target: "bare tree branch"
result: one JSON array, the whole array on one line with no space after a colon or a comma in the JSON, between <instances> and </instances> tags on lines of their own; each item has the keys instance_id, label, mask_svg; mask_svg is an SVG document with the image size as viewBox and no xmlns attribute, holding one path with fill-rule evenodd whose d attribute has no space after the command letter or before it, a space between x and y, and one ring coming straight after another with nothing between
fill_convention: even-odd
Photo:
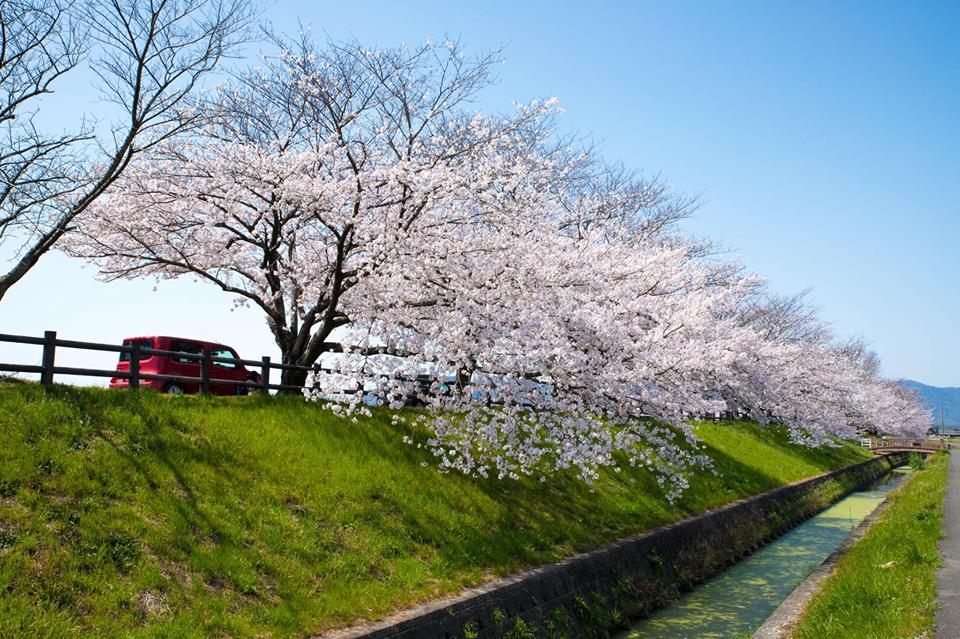
<instances>
[{"instance_id":1,"label":"bare tree branch","mask_svg":"<svg viewBox=\"0 0 960 639\"><path fill-rule=\"evenodd\" d=\"M11 261L7 271L0 273L0 300L61 238L76 218L113 184L138 154L195 126L197 117L186 102L204 76L214 70L245 37L254 14L244 0L151 0L93 0L75 3L64 0L0 0L0 128L0 254ZM42 106L36 98L53 91L56 80L79 65L81 58L89 58L89 65L100 81L103 95L126 115L114 123L107 140L83 122L75 133L47 136L34 127L33 114Z\"/></svg>"}]
</instances>

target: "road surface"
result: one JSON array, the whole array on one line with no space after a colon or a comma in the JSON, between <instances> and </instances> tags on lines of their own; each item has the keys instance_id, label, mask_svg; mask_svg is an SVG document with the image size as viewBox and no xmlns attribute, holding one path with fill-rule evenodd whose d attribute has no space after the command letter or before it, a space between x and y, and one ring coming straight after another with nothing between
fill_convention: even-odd
<instances>
[{"instance_id":1,"label":"road surface","mask_svg":"<svg viewBox=\"0 0 960 639\"><path fill-rule=\"evenodd\" d=\"M954 448L949 463L949 472L942 524L942 529L945 536L941 541L940 549L945 562L938 573L938 609L936 615L936 639L960 639L960 449Z\"/></svg>"}]
</instances>

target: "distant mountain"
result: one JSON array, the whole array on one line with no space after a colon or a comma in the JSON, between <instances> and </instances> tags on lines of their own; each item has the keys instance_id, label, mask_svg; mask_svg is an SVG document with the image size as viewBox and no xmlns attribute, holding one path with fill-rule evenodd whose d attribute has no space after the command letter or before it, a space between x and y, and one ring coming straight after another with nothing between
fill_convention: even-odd
<instances>
[{"instance_id":1,"label":"distant mountain","mask_svg":"<svg viewBox=\"0 0 960 639\"><path fill-rule=\"evenodd\" d=\"M915 390L923 400L933 414L935 425L939 426L941 422L941 407L943 411L943 422L948 427L960 427L960 388L930 386L913 380L903 380L902 385L907 388Z\"/></svg>"}]
</instances>

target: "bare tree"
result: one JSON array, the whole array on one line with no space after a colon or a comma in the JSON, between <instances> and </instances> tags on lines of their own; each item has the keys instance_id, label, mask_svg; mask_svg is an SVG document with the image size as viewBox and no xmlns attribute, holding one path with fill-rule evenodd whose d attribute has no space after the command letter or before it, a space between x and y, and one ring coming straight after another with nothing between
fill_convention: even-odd
<instances>
[{"instance_id":1,"label":"bare tree","mask_svg":"<svg viewBox=\"0 0 960 639\"><path fill-rule=\"evenodd\" d=\"M200 80L214 69L242 40L254 14L244 0L0 0L0 207L0 256L9 261L0 274L0 299L59 241L74 220L121 175L135 156L194 125L197 119L186 103ZM95 125L84 119L74 131L51 136L35 123L44 105L43 96L52 93L61 76L77 68L85 60L98 79L102 96L118 108L115 120Z\"/></svg>"}]
</instances>

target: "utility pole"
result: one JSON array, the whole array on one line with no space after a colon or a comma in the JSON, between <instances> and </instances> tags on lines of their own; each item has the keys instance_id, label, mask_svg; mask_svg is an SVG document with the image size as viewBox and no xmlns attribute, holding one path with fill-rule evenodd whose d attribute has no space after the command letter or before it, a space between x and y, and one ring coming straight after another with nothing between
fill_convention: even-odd
<instances>
[{"instance_id":1,"label":"utility pole","mask_svg":"<svg viewBox=\"0 0 960 639\"><path fill-rule=\"evenodd\" d=\"M941 401L941 421L940 436L943 437L944 435L945 430L944 423L944 414L943 401Z\"/></svg>"}]
</instances>

